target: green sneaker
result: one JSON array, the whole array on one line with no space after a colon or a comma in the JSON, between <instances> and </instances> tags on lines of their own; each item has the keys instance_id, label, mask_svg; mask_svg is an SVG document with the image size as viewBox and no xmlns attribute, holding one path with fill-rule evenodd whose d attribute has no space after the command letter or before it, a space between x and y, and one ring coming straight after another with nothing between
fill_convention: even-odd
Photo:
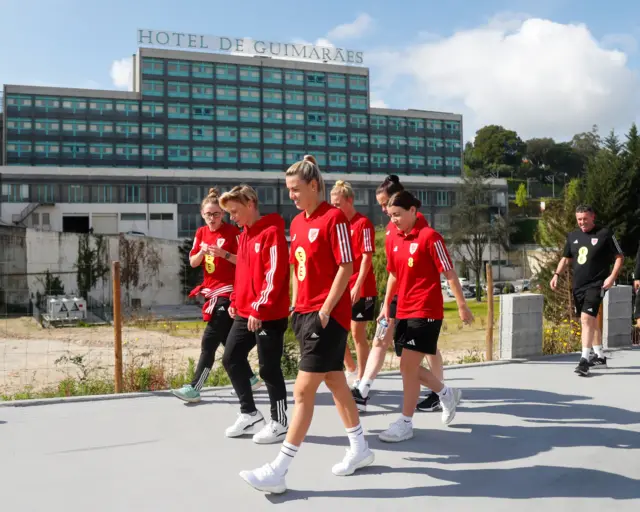
<instances>
[{"instance_id":1,"label":"green sneaker","mask_svg":"<svg viewBox=\"0 0 640 512\"><path fill-rule=\"evenodd\" d=\"M200 392L190 385L185 385L181 388L176 390L172 390L172 394L178 398L186 402L193 403L201 401Z\"/></svg>"},{"instance_id":2,"label":"green sneaker","mask_svg":"<svg viewBox=\"0 0 640 512\"><path fill-rule=\"evenodd\" d=\"M253 375L250 380L252 390L254 391L258 389L262 386L263 382L255 375Z\"/></svg>"}]
</instances>

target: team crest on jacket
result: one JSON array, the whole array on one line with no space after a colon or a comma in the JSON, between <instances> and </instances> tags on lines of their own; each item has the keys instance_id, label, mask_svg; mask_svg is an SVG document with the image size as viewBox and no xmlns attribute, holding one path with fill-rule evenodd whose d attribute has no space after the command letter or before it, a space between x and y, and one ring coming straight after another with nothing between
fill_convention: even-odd
<instances>
[{"instance_id":1,"label":"team crest on jacket","mask_svg":"<svg viewBox=\"0 0 640 512\"><path fill-rule=\"evenodd\" d=\"M317 238L319 233L319 229L317 228L313 228L309 230L308 234L308 238L310 242L314 242Z\"/></svg>"},{"instance_id":2,"label":"team crest on jacket","mask_svg":"<svg viewBox=\"0 0 640 512\"><path fill-rule=\"evenodd\" d=\"M259 243L255 243L254 248L256 253L258 253L260 249L260 245Z\"/></svg>"},{"instance_id":3,"label":"team crest on jacket","mask_svg":"<svg viewBox=\"0 0 640 512\"><path fill-rule=\"evenodd\" d=\"M221 249L226 240L223 238L219 238L217 241L217 246Z\"/></svg>"},{"instance_id":4,"label":"team crest on jacket","mask_svg":"<svg viewBox=\"0 0 640 512\"><path fill-rule=\"evenodd\" d=\"M592 238L591 241L592 245L594 246L598 243L598 239L596 238Z\"/></svg>"},{"instance_id":5,"label":"team crest on jacket","mask_svg":"<svg viewBox=\"0 0 640 512\"><path fill-rule=\"evenodd\" d=\"M413 255L416 251L418 248L418 243L412 243L410 246L409 252Z\"/></svg>"}]
</instances>

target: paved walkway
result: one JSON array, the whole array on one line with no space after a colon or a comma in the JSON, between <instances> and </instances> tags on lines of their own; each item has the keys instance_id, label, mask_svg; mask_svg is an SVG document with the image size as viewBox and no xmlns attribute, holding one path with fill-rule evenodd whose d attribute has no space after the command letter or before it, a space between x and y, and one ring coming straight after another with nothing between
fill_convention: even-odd
<instances>
[{"instance_id":1,"label":"paved walkway","mask_svg":"<svg viewBox=\"0 0 640 512\"><path fill-rule=\"evenodd\" d=\"M235 419L236 406L229 390L208 391L200 405L188 406L169 396L23 407L0 407L0 509L13 512L36 511L94 512L220 510L242 511L281 510L365 511L392 510L497 511L640 510L640 350L613 353L609 370L600 370L588 379L574 375L575 357L534 362L447 370L448 383L463 388L463 402L451 427L442 427L439 414L422 413L415 416L416 438L394 446L378 442L376 434L395 418L402 395L399 375L386 375L378 381L371 412L362 418L369 442L377 456L375 464L351 477L333 477L329 468L342 458L347 439L326 389L319 397L311 432L290 469L288 494L272 497L253 490L238 477L239 470L253 468L275 457L278 446L256 446L248 439L225 439L223 429ZM258 400L260 409L267 414L266 392L260 391Z\"/></svg>"}]
</instances>

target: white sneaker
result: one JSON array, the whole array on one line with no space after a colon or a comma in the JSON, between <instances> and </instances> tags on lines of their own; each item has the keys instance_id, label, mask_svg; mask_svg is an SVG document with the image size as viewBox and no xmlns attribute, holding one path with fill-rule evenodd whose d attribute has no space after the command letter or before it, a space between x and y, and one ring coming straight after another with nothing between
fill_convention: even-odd
<instances>
[{"instance_id":1,"label":"white sneaker","mask_svg":"<svg viewBox=\"0 0 640 512\"><path fill-rule=\"evenodd\" d=\"M264 418L258 410L255 415L251 415L242 413L239 413L236 421L232 426L227 428L225 432L225 435L232 438L244 435L257 433L264 425Z\"/></svg>"},{"instance_id":2,"label":"white sneaker","mask_svg":"<svg viewBox=\"0 0 640 512\"><path fill-rule=\"evenodd\" d=\"M412 423L407 423L400 417L396 422L392 423L387 430L380 433L379 435L379 439L384 442L401 442L413 438L413 428Z\"/></svg>"},{"instance_id":3,"label":"white sneaker","mask_svg":"<svg viewBox=\"0 0 640 512\"><path fill-rule=\"evenodd\" d=\"M440 400L442 408L442 422L445 426L451 423L455 417L456 412L456 408L459 403L461 399L461 390L453 388L449 388L449 392L445 396L440 396Z\"/></svg>"},{"instance_id":4,"label":"white sneaker","mask_svg":"<svg viewBox=\"0 0 640 512\"><path fill-rule=\"evenodd\" d=\"M270 444L283 441L288 431L288 425L287 427L276 421L272 420L264 426L260 431L253 436L253 442L257 444Z\"/></svg>"},{"instance_id":5,"label":"white sneaker","mask_svg":"<svg viewBox=\"0 0 640 512\"><path fill-rule=\"evenodd\" d=\"M275 473L270 463L268 463L261 467L250 471L242 471L239 473L240 477L253 487L259 491L277 494L284 493L287 489L285 479L285 475L279 475Z\"/></svg>"},{"instance_id":6,"label":"white sneaker","mask_svg":"<svg viewBox=\"0 0 640 512\"><path fill-rule=\"evenodd\" d=\"M355 453L349 448L343 460L339 463L333 466L332 471L335 476L348 476L353 474L357 470L365 467L373 463L375 459L374 454L367 445L363 451Z\"/></svg>"}]
</instances>

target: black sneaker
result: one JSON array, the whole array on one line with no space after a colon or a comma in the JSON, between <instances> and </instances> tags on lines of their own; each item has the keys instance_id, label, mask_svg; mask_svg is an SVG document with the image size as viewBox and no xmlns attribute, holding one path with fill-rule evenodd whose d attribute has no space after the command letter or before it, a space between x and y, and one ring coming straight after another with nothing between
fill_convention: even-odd
<instances>
[{"instance_id":1,"label":"black sneaker","mask_svg":"<svg viewBox=\"0 0 640 512\"><path fill-rule=\"evenodd\" d=\"M600 357L596 355L589 360L589 365L592 367L607 367L607 357L605 356L601 358Z\"/></svg>"},{"instance_id":2,"label":"black sneaker","mask_svg":"<svg viewBox=\"0 0 640 512\"><path fill-rule=\"evenodd\" d=\"M438 394L433 391L427 395L425 399L417 404L416 409L423 412L431 412L438 411L442 410L442 408Z\"/></svg>"},{"instance_id":3,"label":"black sneaker","mask_svg":"<svg viewBox=\"0 0 640 512\"><path fill-rule=\"evenodd\" d=\"M366 398L362 397L362 396L358 388L351 389L352 395L356 403L357 407L360 412L366 412L367 408L367 404L369 400L369 399L368 395Z\"/></svg>"},{"instance_id":4,"label":"black sneaker","mask_svg":"<svg viewBox=\"0 0 640 512\"><path fill-rule=\"evenodd\" d=\"M589 369L590 365L588 360L585 358L581 358L579 363L577 366L574 371L578 374L582 376L586 376L589 375Z\"/></svg>"}]
</instances>

